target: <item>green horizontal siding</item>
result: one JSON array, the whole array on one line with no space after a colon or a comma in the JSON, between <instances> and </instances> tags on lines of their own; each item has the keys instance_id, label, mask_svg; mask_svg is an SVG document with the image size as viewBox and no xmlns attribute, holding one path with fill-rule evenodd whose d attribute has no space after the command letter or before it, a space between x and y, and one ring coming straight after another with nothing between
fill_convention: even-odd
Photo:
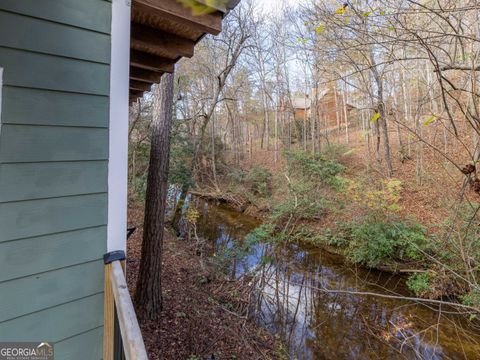
<instances>
[{"instance_id":1,"label":"green horizontal siding","mask_svg":"<svg viewBox=\"0 0 480 360\"><path fill-rule=\"evenodd\" d=\"M29 162L62 161L103 160L108 158L108 129L63 127L10 125L6 124L2 126L2 140L0 143L0 162L6 163L13 162Z\"/></svg>"},{"instance_id":2,"label":"green horizontal siding","mask_svg":"<svg viewBox=\"0 0 480 360\"><path fill-rule=\"evenodd\" d=\"M30 17L12 13L0 11L0 46L8 47L33 51L91 61L105 63L109 64L110 58L110 37L109 35L42 20ZM16 37L11 37L11 29L16 29ZM68 38L68 43L63 40Z\"/></svg>"},{"instance_id":3,"label":"green horizontal siding","mask_svg":"<svg viewBox=\"0 0 480 360\"><path fill-rule=\"evenodd\" d=\"M109 34L111 21L111 5L107 2L99 0L5 0L0 0L0 9L31 16L73 26L92 30Z\"/></svg>"},{"instance_id":4,"label":"green horizontal siding","mask_svg":"<svg viewBox=\"0 0 480 360\"><path fill-rule=\"evenodd\" d=\"M54 344L54 354L56 359L67 360L100 360L103 356L103 327L100 327L75 336Z\"/></svg>"},{"instance_id":5,"label":"green horizontal siding","mask_svg":"<svg viewBox=\"0 0 480 360\"><path fill-rule=\"evenodd\" d=\"M0 242L4 241L68 231L107 224L107 194L95 194L90 195L45 199L18 202L2 203L0 205Z\"/></svg>"},{"instance_id":6,"label":"green horizontal siding","mask_svg":"<svg viewBox=\"0 0 480 360\"><path fill-rule=\"evenodd\" d=\"M109 105L109 98L102 96L60 92L35 89L4 86L3 93L2 124L60 125L65 126L108 127Z\"/></svg>"},{"instance_id":7,"label":"green horizontal siding","mask_svg":"<svg viewBox=\"0 0 480 360\"><path fill-rule=\"evenodd\" d=\"M98 227L90 228L37 237L29 238L13 241L9 241L0 243L0 282L34 274L53 270L76 264L80 264L98 259L100 255L106 253L106 242L105 242L107 231L106 226L100 226ZM76 284L70 284L71 287Z\"/></svg>"},{"instance_id":8,"label":"green horizontal siding","mask_svg":"<svg viewBox=\"0 0 480 360\"><path fill-rule=\"evenodd\" d=\"M103 291L103 260L83 264L34 275L0 283L0 294L2 294L2 306L0 306L0 322L35 312L50 307L73 301L77 299L99 293Z\"/></svg>"},{"instance_id":9,"label":"green horizontal siding","mask_svg":"<svg viewBox=\"0 0 480 360\"><path fill-rule=\"evenodd\" d=\"M8 85L43 89L101 95L109 96L109 66L105 64L94 63L82 60L78 60L54 56L14 49L0 47L0 61L4 69L3 80L4 85Z\"/></svg>"},{"instance_id":10,"label":"green horizontal siding","mask_svg":"<svg viewBox=\"0 0 480 360\"><path fill-rule=\"evenodd\" d=\"M0 66L4 69L1 107L0 136L0 341L47 341L56 343L56 359L101 359L103 324L103 256L107 247L108 157L111 26L111 3L103 0L0 0Z\"/></svg>"},{"instance_id":11,"label":"green horizontal siding","mask_svg":"<svg viewBox=\"0 0 480 360\"><path fill-rule=\"evenodd\" d=\"M108 165L106 161L80 161L78 162L27 163L0 164L0 202L6 202L67 196L96 193L107 192L107 167Z\"/></svg>"},{"instance_id":12,"label":"green horizontal siding","mask_svg":"<svg viewBox=\"0 0 480 360\"><path fill-rule=\"evenodd\" d=\"M0 323L0 338L3 341L47 341L56 342L99 327L103 325L103 294L98 294L64 304L49 308L24 316Z\"/></svg>"}]
</instances>

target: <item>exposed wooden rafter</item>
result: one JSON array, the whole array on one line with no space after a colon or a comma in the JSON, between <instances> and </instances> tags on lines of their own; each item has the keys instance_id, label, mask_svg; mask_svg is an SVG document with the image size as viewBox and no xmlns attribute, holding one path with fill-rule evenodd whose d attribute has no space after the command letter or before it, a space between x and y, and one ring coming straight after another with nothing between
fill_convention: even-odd
<instances>
[{"instance_id":1,"label":"exposed wooden rafter","mask_svg":"<svg viewBox=\"0 0 480 360\"><path fill-rule=\"evenodd\" d=\"M222 21L222 13L218 11L200 15L194 15L190 9L181 4L176 1L141 0L140 0L133 0L133 5L138 11L148 13L163 19L173 21L183 26L202 32L216 35L220 33Z\"/></svg>"},{"instance_id":2,"label":"exposed wooden rafter","mask_svg":"<svg viewBox=\"0 0 480 360\"><path fill-rule=\"evenodd\" d=\"M160 78L163 73L162 72L158 72L132 67L130 69L130 79L133 80L140 81L148 83L158 83L160 80Z\"/></svg>"},{"instance_id":3,"label":"exposed wooden rafter","mask_svg":"<svg viewBox=\"0 0 480 360\"><path fill-rule=\"evenodd\" d=\"M150 54L138 51L132 49L130 55L130 63L132 67L140 68L155 71L173 73L174 69L175 60L160 57Z\"/></svg>"},{"instance_id":4,"label":"exposed wooden rafter","mask_svg":"<svg viewBox=\"0 0 480 360\"><path fill-rule=\"evenodd\" d=\"M147 26L136 24L132 24L131 31L131 47L134 49L150 53L155 55L172 59L176 59L180 57L193 57L195 42L191 40L182 38L172 34L159 30L154 29Z\"/></svg>"},{"instance_id":5,"label":"exposed wooden rafter","mask_svg":"<svg viewBox=\"0 0 480 360\"><path fill-rule=\"evenodd\" d=\"M144 91L135 90L131 89L130 92L130 96L142 96L144 92Z\"/></svg>"},{"instance_id":6,"label":"exposed wooden rafter","mask_svg":"<svg viewBox=\"0 0 480 360\"><path fill-rule=\"evenodd\" d=\"M130 90L143 91L141 92L150 91L151 89L152 84L143 82L141 81L134 80L130 80Z\"/></svg>"},{"instance_id":7,"label":"exposed wooden rafter","mask_svg":"<svg viewBox=\"0 0 480 360\"><path fill-rule=\"evenodd\" d=\"M164 72L173 72L175 63L183 57L193 57L195 44L206 34L212 34L216 35L222 31L222 20L226 12L237 4L240 0L228 0L225 6L221 1L215 2L204 0L192 0L207 7L201 14L194 14L191 9L179 0L132 0L130 72L130 101L134 101L146 91L150 91L152 84L157 83Z\"/></svg>"}]
</instances>

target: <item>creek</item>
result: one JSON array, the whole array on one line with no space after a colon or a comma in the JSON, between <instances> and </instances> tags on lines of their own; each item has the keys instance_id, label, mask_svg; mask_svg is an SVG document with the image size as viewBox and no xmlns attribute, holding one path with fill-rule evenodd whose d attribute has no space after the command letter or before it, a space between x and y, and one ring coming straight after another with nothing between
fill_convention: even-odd
<instances>
[{"instance_id":1,"label":"creek","mask_svg":"<svg viewBox=\"0 0 480 360\"><path fill-rule=\"evenodd\" d=\"M237 278L264 263L267 253L269 261L262 267L261 280L257 288L256 321L273 333L281 337L288 347L291 359L339 360L348 359L427 359L431 360L456 359L480 359L480 327L477 321L468 321L452 308L385 297L360 294L368 292L386 296L395 295L412 296L405 285L405 277L353 266L345 262L343 258L319 249L294 245L283 245L257 244L249 253L228 262L225 271L231 276ZM234 210L225 205L190 197L186 199L194 204L200 215L196 225L198 236L210 241L211 249L207 256L214 257L242 243L246 235L261 224L259 220ZM343 292L331 292L324 289L335 289Z\"/></svg>"}]
</instances>

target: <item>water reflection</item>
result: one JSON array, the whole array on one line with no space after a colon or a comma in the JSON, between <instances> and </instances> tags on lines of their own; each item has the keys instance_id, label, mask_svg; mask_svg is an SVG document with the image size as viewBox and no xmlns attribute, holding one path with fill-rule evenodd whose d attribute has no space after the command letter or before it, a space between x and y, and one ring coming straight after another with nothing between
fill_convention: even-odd
<instances>
[{"instance_id":1,"label":"water reflection","mask_svg":"<svg viewBox=\"0 0 480 360\"><path fill-rule=\"evenodd\" d=\"M245 272L255 268L266 253L274 260L259 270L256 276L258 295L255 314L258 322L283 338L289 346L292 359L425 359L433 360L450 359L480 359L480 337L474 323L466 323L461 316L450 314L452 309L437 309L401 300L354 294L357 292L373 292L383 294L408 294L402 277L346 266L340 257L313 249L294 246L272 248L265 245L258 245L244 258L231 260L226 270L234 277L239 277ZM212 257L226 249L231 249L243 240L248 233L260 224L258 220L235 211L225 206L211 203L196 198L188 200L193 202L201 215L197 225L198 234L212 242L212 250L208 255ZM327 292L323 289L342 289L351 293Z\"/></svg>"},{"instance_id":2,"label":"water reflection","mask_svg":"<svg viewBox=\"0 0 480 360\"><path fill-rule=\"evenodd\" d=\"M442 341L432 343L418 332L425 329L417 328L412 314L436 324L437 319L433 310L430 317L420 309L408 307L406 303L373 297L358 296L353 294L341 294L321 291L321 289L341 289L351 291L360 291L372 290L358 278L359 274L350 273L330 262L325 253L315 256L305 256L306 261L320 261L321 265L313 271L307 271L297 264L285 265L278 261L266 273L268 279L262 290L262 322L273 331L282 334L291 347L291 353L302 359L399 359L403 358L414 359L447 359L452 357L442 349Z\"/></svg>"}]
</instances>

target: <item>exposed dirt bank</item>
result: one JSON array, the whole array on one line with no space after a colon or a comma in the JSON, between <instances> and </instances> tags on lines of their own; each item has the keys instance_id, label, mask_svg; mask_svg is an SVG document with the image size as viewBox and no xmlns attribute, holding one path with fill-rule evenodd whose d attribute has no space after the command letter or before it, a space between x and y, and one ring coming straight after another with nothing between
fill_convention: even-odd
<instances>
[{"instance_id":1,"label":"exposed dirt bank","mask_svg":"<svg viewBox=\"0 0 480 360\"><path fill-rule=\"evenodd\" d=\"M230 280L212 271L203 265L193 246L185 241L178 240L168 232L164 244L163 274L162 279L164 298L164 307L160 321L140 324L150 359L170 359L174 360L189 359L280 359L279 350L282 346L271 335L235 311L243 307L246 295L242 288L242 283ZM137 277L141 253L143 208L137 204L129 207L129 225L139 227L128 243L127 278L130 291L133 294Z\"/></svg>"}]
</instances>

